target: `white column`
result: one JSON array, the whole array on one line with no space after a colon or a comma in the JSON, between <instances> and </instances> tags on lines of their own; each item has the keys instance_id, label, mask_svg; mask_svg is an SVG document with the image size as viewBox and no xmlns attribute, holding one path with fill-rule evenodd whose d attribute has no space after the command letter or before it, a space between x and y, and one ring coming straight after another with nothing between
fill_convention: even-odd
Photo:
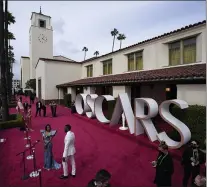
<instances>
[{"instance_id":1,"label":"white column","mask_svg":"<svg viewBox=\"0 0 207 187\"><path fill-rule=\"evenodd\" d=\"M95 87L84 87L84 94L95 94Z\"/></svg>"},{"instance_id":2,"label":"white column","mask_svg":"<svg viewBox=\"0 0 207 187\"><path fill-rule=\"evenodd\" d=\"M131 87L129 86L113 86L113 97L116 98L118 97L119 93L127 93L130 100L131 100Z\"/></svg>"}]
</instances>

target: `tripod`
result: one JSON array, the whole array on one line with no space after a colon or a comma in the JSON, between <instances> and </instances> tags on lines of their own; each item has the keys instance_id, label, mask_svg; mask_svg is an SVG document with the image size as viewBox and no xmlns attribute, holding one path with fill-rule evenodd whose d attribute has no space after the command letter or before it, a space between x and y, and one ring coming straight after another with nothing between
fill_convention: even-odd
<instances>
[{"instance_id":1,"label":"tripod","mask_svg":"<svg viewBox=\"0 0 207 187\"><path fill-rule=\"evenodd\" d=\"M16 156L21 155L22 155L23 167L23 176L20 178L23 180L27 180L29 177L29 175L26 175L26 170L25 157L25 152L28 150L24 150L24 151L17 154Z\"/></svg>"}]
</instances>

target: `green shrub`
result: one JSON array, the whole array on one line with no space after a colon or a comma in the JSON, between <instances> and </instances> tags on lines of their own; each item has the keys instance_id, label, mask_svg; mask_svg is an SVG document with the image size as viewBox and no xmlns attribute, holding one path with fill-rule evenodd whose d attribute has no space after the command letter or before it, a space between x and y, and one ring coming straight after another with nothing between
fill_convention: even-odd
<instances>
[{"instance_id":1,"label":"green shrub","mask_svg":"<svg viewBox=\"0 0 207 187\"><path fill-rule=\"evenodd\" d=\"M205 146L204 145L204 142L206 138L206 106L192 105L187 108L188 109L183 109L183 110L176 106L173 106L171 110L171 111L173 115L174 116L181 121L186 125L187 125L191 132L192 139L194 139L200 142L201 147ZM176 130L174 130L168 135L175 140L179 141L180 140L180 136Z\"/></svg>"},{"instance_id":2,"label":"green shrub","mask_svg":"<svg viewBox=\"0 0 207 187\"><path fill-rule=\"evenodd\" d=\"M17 127L24 127L24 122L21 115L17 114L11 114L10 116L10 120L5 122L0 122L0 129L16 128Z\"/></svg>"},{"instance_id":3,"label":"green shrub","mask_svg":"<svg viewBox=\"0 0 207 187\"><path fill-rule=\"evenodd\" d=\"M70 108L71 106L71 101L72 103L71 98L71 94L65 94L64 97L64 104L65 106Z\"/></svg>"}]
</instances>

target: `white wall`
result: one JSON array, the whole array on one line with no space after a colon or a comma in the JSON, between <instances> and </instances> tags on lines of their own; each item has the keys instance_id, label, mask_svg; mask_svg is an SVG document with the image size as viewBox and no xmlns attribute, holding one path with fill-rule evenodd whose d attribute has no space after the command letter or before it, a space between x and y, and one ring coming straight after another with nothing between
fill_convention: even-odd
<instances>
[{"instance_id":1,"label":"white wall","mask_svg":"<svg viewBox=\"0 0 207 187\"><path fill-rule=\"evenodd\" d=\"M44 85L45 83L45 98L43 99L47 100L58 99L58 90L56 87L56 85L69 82L80 79L81 75L81 64L73 63L69 63L58 61L46 61L45 63L46 65L45 69L46 69Z\"/></svg>"},{"instance_id":2,"label":"white wall","mask_svg":"<svg viewBox=\"0 0 207 187\"><path fill-rule=\"evenodd\" d=\"M95 94L95 87L84 87L84 91L83 89L84 94Z\"/></svg>"},{"instance_id":3,"label":"white wall","mask_svg":"<svg viewBox=\"0 0 207 187\"><path fill-rule=\"evenodd\" d=\"M120 93L127 93L130 101L131 99L131 87L129 86L113 86L113 97L116 98L117 98Z\"/></svg>"},{"instance_id":4,"label":"white wall","mask_svg":"<svg viewBox=\"0 0 207 187\"><path fill-rule=\"evenodd\" d=\"M30 50L30 57L32 66L30 68L30 76L31 78L35 78L35 67L39 58L53 58L53 31L51 25L51 20L49 17L38 14L35 14L33 13L31 24L30 31L31 42L29 46ZM39 19L42 19L46 21L46 28L42 28L38 26L38 23ZM47 42L43 43L40 42L38 38L41 34L42 34L47 37Z\"/></svg>"},{"instance_id":5,"label":"white wall","mask_svg":"<svg viewBox=\"0 0 207 187\"><path fill-rule=\"evenodd\" d=\"M179 33L168 36L162 39L157 40L128 49L115 53L112 55L107 55L107 56L92 60L89 62L83 63L82 68L82 78L86 78L87 77L86 70L86 66L93 64L93 76L95 77L104 75L103 74L103 68L102 61L113 58L112 59L112 74L116 74L123 73L128 71L128 62L127 57L126 55L132 52L135 52L139 50L144 50L143 53L143 69L145 70L158 69L160 68L169 66L169 58L168 45L167 43L186 38L187 37L198 35L197 38L197 62L206 62L206 34L205 25L190 29L187 31L183 31Z\"/></svg>"},{"instance_id":6,"label":"white wall","mask_svg":"<svg viewBox=\"0 0 207 187\"><path fill-rule=\"evenodd\" d=\"M21 57L20 62L21 67L20 72L22 68L22 72L21 85L23 89L24 89L26 85L25 86L26 82L30 79L30 58L22 58ZM21 76L21 71L20 74Z\"/></svg>"},{"instance_id":7,"label":"white wall","mask_svg":"<svg viewBox=\"0 0 207 187\"><path fill-rule=\"evenodd\" d=\"M199 105L206 106L206 85L204 84L197 84L190 85L191 84L187 85L177 85L177 99L180 99L185 101L190 105Z\"/></svg>"},{"instance_id":8,"label":"white wall","mask_svg":"<svg viewBox=\"0 0 207 187\"><path fill-rule=\"evenodd\" d=\"M46 66L44 61L40 60L37 67L36 68L36 96L39 97L38 92L38 79L41 78L41 93L42 99L46 100L45 99L46 95L46 87L45 83L46 77Z\"/></svg>"}]
</instances>

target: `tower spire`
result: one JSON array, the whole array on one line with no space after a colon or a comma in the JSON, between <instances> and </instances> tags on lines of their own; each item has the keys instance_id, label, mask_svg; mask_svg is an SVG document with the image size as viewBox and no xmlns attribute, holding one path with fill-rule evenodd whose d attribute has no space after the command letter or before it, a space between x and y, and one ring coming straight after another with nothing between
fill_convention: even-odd
<instances>
[{"instance_id":1,"label":"tower spire","mask_svg":"<svg viewBox=\"0 0 207 187\"><path fill-rule=\"evenodd\" d=\"M40 5L40 14L42 14L41 7Z\"/></svg>"}]
</instances>

